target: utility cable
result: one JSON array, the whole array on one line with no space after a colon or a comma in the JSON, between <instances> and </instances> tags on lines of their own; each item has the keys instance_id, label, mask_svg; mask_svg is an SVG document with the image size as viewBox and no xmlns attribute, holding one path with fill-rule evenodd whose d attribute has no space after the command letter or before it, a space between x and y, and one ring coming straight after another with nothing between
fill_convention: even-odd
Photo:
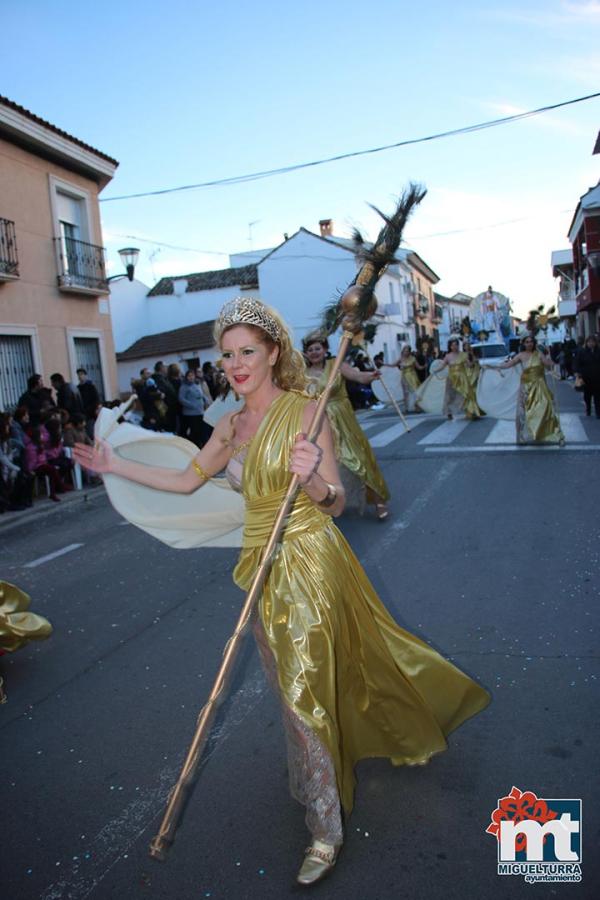
<instances>
[{"instance_id":1,"label":"utility cable","mask_svg":"<svg viewBox=\"0 0 600 900\"><path fill-rule=\"evenodd\" d=\"M591 94L516 114L419 138L409 139L369 149L344 153L314 161L296 164L278 168L176 187L104 198L100 198L100 202L105 203L168 194L185 191L243 183L270 177L351 158L377 153L410 145L418 144L449 137L471 133L524 119L550 111L600 97L600 92Z\"/></svg>"}]
</instances>

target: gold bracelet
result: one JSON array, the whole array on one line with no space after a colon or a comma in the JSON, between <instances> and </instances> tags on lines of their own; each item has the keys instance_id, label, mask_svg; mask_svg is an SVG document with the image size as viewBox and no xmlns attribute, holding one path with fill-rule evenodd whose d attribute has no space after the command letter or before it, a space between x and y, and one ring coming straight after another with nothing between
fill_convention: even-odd
<instances>
[{"instance_id":1,"label":"gold bracelet","mask_svg":"<svg viewBox=\"0 0 600 900\"><path fill-rule=\"evenodd\" d=\"M322 507L327 508L331 507L335 502L338 496L336 487L332 483L325 482L328 490L326 495L322 501L316 501L318 506Z\"/></svg>"},{"instance_id":2,"label":"gold bracelet","mask_svg":"<svg viewBox=\"0 0 600 900\"><path fill-rule=\"evenodd\" d=\"M199 464L194 458L192 461L192 465L197 474L205 481L211 480L211 477Z\"/></svg>"}]
</instances>

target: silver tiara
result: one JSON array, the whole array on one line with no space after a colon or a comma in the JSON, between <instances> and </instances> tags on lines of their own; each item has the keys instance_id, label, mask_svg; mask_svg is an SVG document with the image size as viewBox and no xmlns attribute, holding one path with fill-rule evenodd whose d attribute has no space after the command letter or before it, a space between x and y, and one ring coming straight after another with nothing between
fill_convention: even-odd
<instances>
[{"instance_id":1,"label":"silver tiara","mask_svg":"<svg viewBox=\"0 0 600 900\"><path fill-rule=\"evenodd\" d=\"M224 305L215 324L215 333L219 340L224 330L234 325L251 325L259 327L267 333L274 341L279 343L281 338L281 327L262 302L254 298L238 297Z\"/></svg>"}]
</instances>

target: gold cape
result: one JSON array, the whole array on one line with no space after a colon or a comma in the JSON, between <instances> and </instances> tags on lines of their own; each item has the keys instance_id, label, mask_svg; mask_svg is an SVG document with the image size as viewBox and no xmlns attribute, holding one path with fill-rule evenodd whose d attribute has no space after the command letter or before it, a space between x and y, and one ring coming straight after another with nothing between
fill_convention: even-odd
<instances>
[{"instance_id":1,"label":"gold cape","mask_svg":"<svg viewBox=\"0 0 600 900\"><path fill-rule=\"evenodd\" d=\"M538 351L533 351L528 363L523 369L520 380L521 388L517 404L517 442L525 442L532 440L537 442L556 443L564 441L564 435L554 408L553 398L545 379L545 369Z\"/></svg>"},{"instance_id":2,"label":"gold cape","mask_svg":"<svg viewBox=\"0 0 600 900\"><path fill-rule=\"evenodd\" d=\"M354 766L363 757L387 757L395 764L420 764L446 748L446 736L463 721L483 709L490 700L487 692L425 643L398 626L381 603L352 550L329 516L322 513L301 490L290 514L259 603L259 615L276 664L282 699L320 739L333 759L341 802L347 813L353 808ZM306 397L289 391L275 399L251 444L244 465L242 487L246 508L243 548L233 577L242 589L248 589L289 481L289 455L296 435L301 429Z\"/></svg>"},{"instance_id":3,"label":"gold cape","mask_svg":"<svg viewBox=\"0 0 600 900\"><path fill-rule=\"evenodd\" d=\"M52 632L52 626L48 620L39 615L29 612L30 598L27 594L11 583L0 581L0 654L4 651L12 652L24 646L31 640L42 640L48 638Z\"/></svg>"},{"instance_id":4,"label":"gold cape","mask_svg":"<svg viewBox=\"0 0 600 900\"><path fill-rule=\"evenodd\" d=\"M389 490L371 447L357 420L347 393L343 378L339 373L334 382L332 391L327 406L327 414L332 430L337 460L359 479L364 484L385 501L391 496ZM316 383L318 395L323 390L326 384L333 361L326 360L324 370L318 379L312 379L309 373L308 378Z\"/></svg>"}]
</instances>

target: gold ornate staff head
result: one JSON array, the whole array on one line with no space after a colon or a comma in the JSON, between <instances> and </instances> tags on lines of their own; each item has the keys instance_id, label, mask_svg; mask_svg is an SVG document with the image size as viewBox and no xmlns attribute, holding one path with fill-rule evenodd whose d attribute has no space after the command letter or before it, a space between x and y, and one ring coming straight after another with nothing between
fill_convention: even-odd
<instances>
[{"instance_id":1,"label":"gold ornate staff head","mask_svg":"<svg viewBox=\"0 0 600 900\"><path fill-rule=\"evenodd\" d=\"M374 294L375 286L388 266L396 262L395 254L401 242L404 228L413 210L424 198L426 191L422 186L411 183L403 192L393 213L389 217L373 206L371 207L383 218L384 224L374 244L367 243L357 229L353 236L356 255L361 267L353 283L344 293L339 301L335 301L324 310L323 319L323 328L329 333L334 332L341 323L345 331L358 335L363 327L365 321L375 314L377 307L377 302Z\"/></svg>"}]
</instances>

